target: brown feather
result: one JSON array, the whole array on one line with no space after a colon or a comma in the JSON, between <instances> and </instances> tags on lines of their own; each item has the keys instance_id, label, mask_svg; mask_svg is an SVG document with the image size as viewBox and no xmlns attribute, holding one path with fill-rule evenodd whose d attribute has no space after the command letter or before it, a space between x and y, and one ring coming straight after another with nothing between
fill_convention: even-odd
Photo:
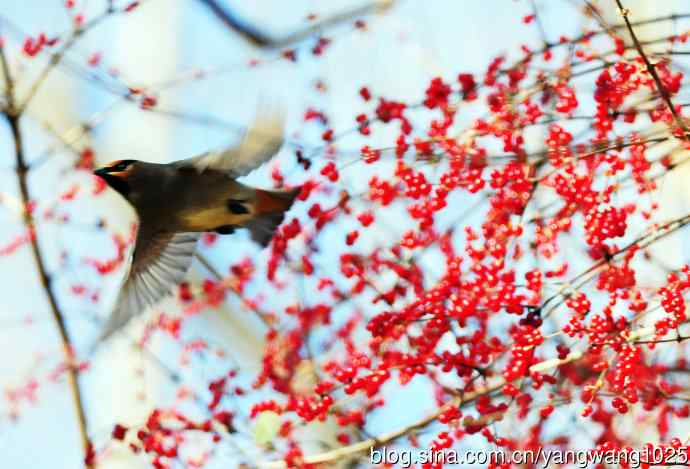
<instances>
[{"instance_id":1,"label":"brown feather","mask_svg":"<svg viewBox=\"0 0 690 469\"><path fill-rule=\"evenodd\" d=\"M128 275L122 287L114 308L103 330L99 341L105 340L120 329L133 317L141 313L150 306L158 302L161 298L170 293L171 289L182 280L192 261L196 243L200 235L196 233L178 233L174 234L162 233L153 236L146 234L144 229L139 231L139 236Z\"/></svg>"},{"instance_id":2,"label":"brown feather","mask_svg":"<svg viewBox=\"0 0 690 469\"><path fill-rule=\"evenodd\" d=\"M234 214L228 211L227 207L223 205L186 213L183 217L184 224L188 227L189 231L214 231L218 226L229 225L241 226L254 216L251 214Z\"/></svg>"},{"instance_id":3,"label":"brown feather","mask_svg":"<svg viewBox=\"0 0 690 469\"><path fill-rule=\"evenodd\" d=\"M287 191L269 191L257 189L255 206L257 214L263 214L275 212L283 212L289 209L300 190L299 189Z\"/></svg>"}]
</instances>

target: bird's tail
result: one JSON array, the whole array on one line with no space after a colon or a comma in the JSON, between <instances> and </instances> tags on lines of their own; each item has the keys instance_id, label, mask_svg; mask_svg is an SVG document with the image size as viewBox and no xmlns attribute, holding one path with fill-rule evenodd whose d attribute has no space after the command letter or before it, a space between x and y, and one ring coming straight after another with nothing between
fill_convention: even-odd
<instances>
[{"instance_id":1,"label":"bird's tail","mask_svg":"<svg viewBox=\"0 0 690 469\"><path fill-rule=\"evenodd\" d=\"M277 228L283 221L286 213L291 207L302 188L289 189L291 190L277 191L256 190L256 196L254 210L255 216L244 225L250 232L251 238L262 246L266 246L272 238Z\"/></svg>"}]
</instances>

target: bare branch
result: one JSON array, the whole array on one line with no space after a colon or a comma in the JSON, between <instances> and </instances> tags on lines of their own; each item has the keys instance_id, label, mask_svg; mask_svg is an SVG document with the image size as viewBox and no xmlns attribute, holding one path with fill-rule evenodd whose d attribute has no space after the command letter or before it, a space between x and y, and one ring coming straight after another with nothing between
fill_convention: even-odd
<instances>
[{"instance_id":1,"label":"bare branch","mask_svg":"<svg viewBox=\"0 0 690 469\"><path fill-rule=\"evenodd\" d=\"M306 38L324 28L338 24L388 7L392 4L394 0L375 0L368 4L340 12L281 38L272 37L254 26L241 19L236 13L220 4L217 0L198 0L205 6L225 25L239 34L246 40L257 47L273 49L284 47Z\"/></svg>"}]
</instances>

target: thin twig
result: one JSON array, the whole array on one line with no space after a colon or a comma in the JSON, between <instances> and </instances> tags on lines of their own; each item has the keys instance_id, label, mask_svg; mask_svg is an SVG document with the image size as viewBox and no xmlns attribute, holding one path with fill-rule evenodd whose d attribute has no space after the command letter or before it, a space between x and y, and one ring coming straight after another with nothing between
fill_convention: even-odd
<instances>
[{"instance_id":1,"label":"thin twig","mask_svg":"<svg viewBox=\"0 0 690 469\"><path fill-rule=\"evenodd\" d=\"M629 250L634 247L643 249L660 240L672 234L682 228L690 224L690 215L686 215L675 219L656 227L650 232L637 238L624 247L612 253L594 264L567 282L553 295L545 300L541 306L543 317L547 317L551 314L573 294L571 293L566 293L567 290L576 291L588 282L612 261ZM560 299L547 310L545 306L560 297Z\"/></svg>"},{"instance_id":2,"label":"thin twig","mask_svg":"<svg viewBox=\"0 0 690 469\"><path fill-rule=\"evenodd\" d=\"M672 114L676 124L683 132L685 139L690 141L690 131L681 117L678 113L673 104L669 93L660 78L656 70L656 65L651 62L645 53L632 25L629 20L629 10L624 7L621 0L615 0L621 14L638 53L644 62L648 72L654 80L656 87Z\"/></svg>"},{"instance_id":3,"label":"thin twig","mask_svg":"<svg viewBox=\"0 0 690 469\"><path fill-rule=\"evenodd\" d=\"M253 311L266 327L270 328L273 321L270 314L249 303L242 295L241 292L234 281L232 277L223 277L218 270L213 267L206 257L197 251L196 256L197 260L206 268L217 281L221 282L235 294L245 307Z\"/></svg>"},{"instance_id":4,"label":"thin twig","mask_svg":"<svg viewBox=\"0 0 690 469\"><path fill-rule=\"evenodd\" d=\"M547 48L550 46L544 25L542 21L536 4L536 0L531 0L532 13L534 17L536 23L543 43L545 48Z\"/></svg>"}]
</instances>

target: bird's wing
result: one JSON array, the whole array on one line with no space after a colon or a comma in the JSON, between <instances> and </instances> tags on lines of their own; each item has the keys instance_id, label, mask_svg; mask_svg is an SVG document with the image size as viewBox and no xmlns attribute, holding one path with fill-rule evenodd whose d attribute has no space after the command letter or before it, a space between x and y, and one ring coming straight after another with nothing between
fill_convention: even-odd
<instances>
[{"instance_id":1,"label":"bird's wing","mask_svg":"<svg viewBox=\"0 0 690 469\"><path fill-rule=\"evenodd\" d=\"M141 313L148 307L156 303L170 292L175 285L182 281L191 263L200 233L179 233L177 234L161 234L145 239L137 240L137 245L130 268L120 292L114 309L109 318L101 334L100 341L103 341L119 330L132 318Z\"/></svg>"},{"instance_id":2,"label":"bird's wing","mask_svg":"<svg viewBox=\"0 0 690 469\"><path fill-rule=\"evenodd\" d=\"M223 151L208 152L193 158L180 161L174 164L180 168L187 168L192 167L201 172L210 169L221 171L226 171L237 177L246 175L267 161L279 151L283 144L284 120L284 112L276 107L260 106L256 116L248 129L239 145Z\"/></svg>"}]
</instances>

